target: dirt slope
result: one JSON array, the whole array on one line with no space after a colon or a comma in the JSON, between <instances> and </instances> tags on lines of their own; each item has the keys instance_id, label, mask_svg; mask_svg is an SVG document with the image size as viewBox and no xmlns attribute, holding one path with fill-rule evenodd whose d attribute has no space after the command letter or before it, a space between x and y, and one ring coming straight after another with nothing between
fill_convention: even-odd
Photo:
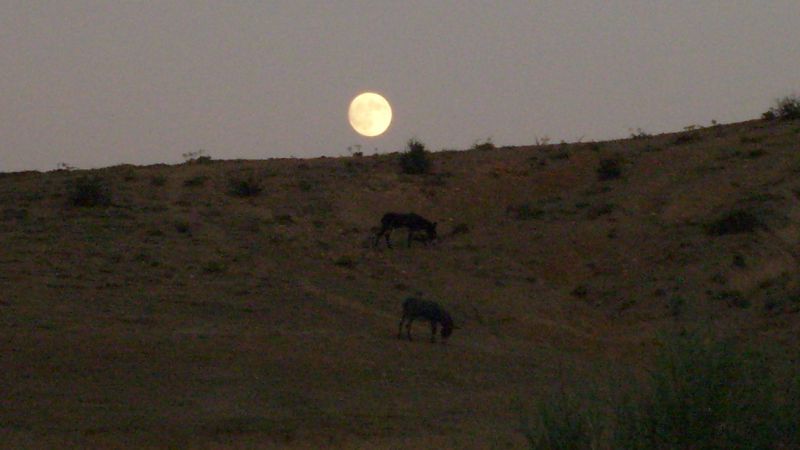
<instances>
[{"instance_id":1,"label":"dirt slope","mask_svg":"<svg viewBox=\"0 0 800 450\"><path fill-rule=\"evenodd\" d=\"M524 446L517 423L541 391L555 384L602 378L610 366L645 367L657 332L679 326L698 325L754 342L767 341L789 348L798 348L800 297L800 122L750 122L621 141L434 153L431 175L401 175L396 154L355 158L197 162L174 166L120 166L100 170L0 174L0 440L5 447L82 445L106 447L404 447L441 446L488 448ZM425 324L416 325L417 342L395 339L401 299L416 292L446 305L460 327L447 345L428 344ZM403 232L394 234L395 249L371 248L371 229L386 211L413 211L438 221L441 240L436 246L405 248ZM70 205L76 179L98 175L109 193L110 205L83 208ZM249 180L264 188L258 196L231 195L231 182Z\"/></svg>"}]
</instances>

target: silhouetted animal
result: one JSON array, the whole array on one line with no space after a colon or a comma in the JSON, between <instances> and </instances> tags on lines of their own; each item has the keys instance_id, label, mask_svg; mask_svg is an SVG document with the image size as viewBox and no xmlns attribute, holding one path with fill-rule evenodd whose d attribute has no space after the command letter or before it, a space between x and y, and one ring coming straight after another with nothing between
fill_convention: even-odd
<instances>
[{"instance_id":1,"label":"silhouetted animal","mask_svg":"<svg viewBox=\"0 0 800 450\"><path fill-rule=\"evenodd\" d=\"M436 302L424 300L412 297L408 297L403 304L403 313L402 318L399 324L398 335L398 339L402 339L402 329L405 322L406 326L406 333L408 340L412 341L411 332L411 327L413 320L420 318L430 321L432 333L431 342L435 342L435 338L437 329L437 324L441 324L441 338L444 343L452 333L454 326L451 316L441 307Z\"/></svg>"},{"instance_id":2,"label":"silhouetted animal","mask_svg":"<svg viewBox=\"0 0 800 450\"><path fill-rule=\"evenodd\" d=\"M399 228L408 228L408 237L407 244L410 248L412 239L414 239L415 232L424 231L427 235L427 239L423 239L426 245L437 238L436 226L437 222L431 222L421 216L414 213L403 214L397 213L386 213L381 220L381 228L377 233L374 241L373 246L377 246L382 235L385 236L387 247L392 248L390 237L392 230Z\"/></svg>"}]
</instances>

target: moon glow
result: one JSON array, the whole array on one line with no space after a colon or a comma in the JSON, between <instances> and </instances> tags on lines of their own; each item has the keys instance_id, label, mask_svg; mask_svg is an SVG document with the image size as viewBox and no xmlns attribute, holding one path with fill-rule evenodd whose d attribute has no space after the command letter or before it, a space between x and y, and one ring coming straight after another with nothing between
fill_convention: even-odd
<instances>
[{"instance_id":1,"label":"moon glow","mask_svg":"<svg viewBox=\"0 0 800 450\"><path fill-rule=\"evenodd\" d=\"M392 111L389 103L384 97L378 94L370 92L365 92L355 97L350 104L348 116L351 125L355 131L364 136L372 137L377 136L386 131L391 123L392 117Z\"/></svg>"}]
</instances>

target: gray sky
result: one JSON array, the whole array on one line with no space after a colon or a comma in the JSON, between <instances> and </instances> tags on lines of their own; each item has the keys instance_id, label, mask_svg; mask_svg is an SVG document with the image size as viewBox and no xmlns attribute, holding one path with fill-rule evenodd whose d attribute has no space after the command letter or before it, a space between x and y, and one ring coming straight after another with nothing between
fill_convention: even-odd
<instances>
[{"instance_id":1,"label":"gray sky","mask_svg":"<svg viewBox=\"0 0 800 450\"><path fill-rule=\"evenodd\" d=\"M800 92L800 0L710 0L408 1L199 1L0 0L0 171L54 170L59 162L82 168L122 164L181 163L183 153L204 149L214 159L335 156L346 155L348 146L361 144L365 153L399 151L410 137L420 138L431 150L465 148L490 136L497 145L526 145L543 136L566 141L627 137L635 127L653 133L679 130L688 125L740 121L758 117L779 96ZM381 93L390 101L395 116L391 128L379 138L362 138L351 129L346 115L350 99L365 89Z\"/></svg>"}]
</instances>

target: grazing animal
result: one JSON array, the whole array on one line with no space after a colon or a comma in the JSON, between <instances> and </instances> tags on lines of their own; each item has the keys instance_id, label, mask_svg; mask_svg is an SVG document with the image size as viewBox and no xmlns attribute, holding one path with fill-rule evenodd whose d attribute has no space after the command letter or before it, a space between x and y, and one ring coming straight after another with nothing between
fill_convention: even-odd
<instances>
[{"instance_id":1,"label":"grazing animal","mask_svg":"<svg viewBox=\"0 0 800 450\"><path fill-rule=\"evenodd\" d=\"M381 237L385 236L387 247L392 248L390 237L392 230L399 228L408 228L408 237L407 244L410 248L412 240L415 238L415 232L424 231L427 235L426 239L422 239L426 246L429 241L437 240L436 222L432 222L414 213L403 214L397 213L386 213L381 220L381 228L376 234L373 246L377 246ZM418 235L416 240L420 240Z\"/></svg>"},{"instance_id":2,"label":"grazing animal","mask_svg":"<svg viewBox=\"0 0 800 450\"><path fill-rule=\"evenodd\" d=\"M412 297L408 297L403 304L403 313L402 318L399 324L397 339L402 339L402 329L404 324L406 324L406 335L409 341L412 341L411 332L411 326L413 321L418 318L424 319L430 321L432 333L431 338L431 342L435 342L435 338L438 324L441 324L441 334L442 342L446 342L447 338L451 335L454 328L453 320L449 314L439 305L436 302L424 300Z\"/></svg>"}]
</instances>

